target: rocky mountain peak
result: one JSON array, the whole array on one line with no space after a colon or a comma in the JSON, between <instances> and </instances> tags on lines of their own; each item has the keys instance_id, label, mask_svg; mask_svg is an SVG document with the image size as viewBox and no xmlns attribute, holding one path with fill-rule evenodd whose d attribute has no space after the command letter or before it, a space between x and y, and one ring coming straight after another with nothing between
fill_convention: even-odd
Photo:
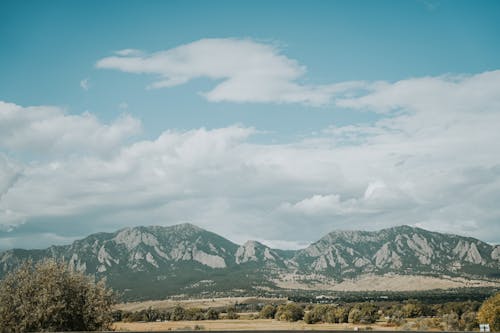
<instances>
[{"instance_id":1,"label":"rocky mountain peak","mask_svg":"<svg viewBox=\"0 0 500 333\"><path fill-rule=\"evenodd\" d=\"M205 230L191 223L187 222L185 223L183 223L167 227L169 229L173 231L177 231L194 232L200 232L205 231Z\"/></svg>"},{"instance_id":2,"label":"rocky mountain peak","mask_svg":"<svg viewBox=\"0 0 500 333\"><path fill-rule=\"evenodd\" d=\"M52 246L44 250L11 250L0 253L0 278L7 272L18 266L23 260L30 259L37 261L47 257L66 261L70 267L98 277L105 277L116 290L125 290L135 297L141 297L147 288L153 288L152 294L158 296L156 290L174 290L178 292L200 287L199 281L210 281L211 287L226 290L229 283L240 288L278 288L281 277L298 281L321 281L334 284L346 279L357 279L364 276L381 276L388 273L394 275L442 276L467 278L474 277L496 282L500 277L500 246L493 246L473 238L437 233L409 226L401 226L375 231L333 231L303 250L291 251L272 249L257 241L248 241L240 246L216 234L188 223L171 226L127 227L114 233L100 233L92 235L66 246Z\"/></svg>"},{"instance_id":3,"label":"rocky mountain peak","mask_svg":"<svg viewBox=\"0 0 500 333\"><path fill-rule=\"evenodd\" d=\"M249 240L244 243L243 245L239 246L235 254L235 260L237 264L249 262L253 261L257 262L276 261L277 259L282 260L278 254L273 250L265 245L257 241Z\"/></svg>"}]
</instances>

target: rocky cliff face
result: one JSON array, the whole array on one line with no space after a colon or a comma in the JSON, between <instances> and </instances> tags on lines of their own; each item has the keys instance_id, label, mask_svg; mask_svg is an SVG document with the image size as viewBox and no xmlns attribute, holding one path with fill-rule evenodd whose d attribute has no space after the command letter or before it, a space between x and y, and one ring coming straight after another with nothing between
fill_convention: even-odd
<instances>
[{"instance_id":1,"label":"rocky cliff face","mask_svg":"<svg viewBox=\"0 0 500 333\"><path fill-rule=\"evenodd\" d=\"M385 229L377 232L355 231L337 231L329 234L304 249L296 251L284 251L270 248L256 241L249 241L240 246L220 236L190 224L182 224L169 227L150 226L123 229L113 233L103 233L95 234L66 246L53 246L44 250L11 250L0 253L0 277L12 270L25 259L40 260L44 258L54 258L66 261L70 267L83 272L106 278L113 288L124 291L132 298L150 297L152 293L158 297L173 293L202 292L207 289L225 291L237 289L248 290L261 288L278 289L277 279L283 276L291 276L303 282L312 276L317 280L322 279L331 283L368 275L398 274L405 275L437 276L441 275L492 280L500 279L500 246L492 246L476 239L437 233L406 226Z\"/></svg>"},{"instance_id":2,"label":"rocky cliff face","mask_svg":"<svg viewBox=\"0 0 500 333\"><path fill-rule=\"evenodd\" d=\"M402 226L374 232L352 231L332 232L305 249L299 251L293 259L294 264L301 270L327 273L331 272L340 276L351 277L366 273L376 273L380 274L391 272L406 274L422 274L433 275L438 274L480 276L498 274L500 269L499 253L498 246L492 246L476 239L438 233L407 226Z\"/></svg>"}]
</instances>

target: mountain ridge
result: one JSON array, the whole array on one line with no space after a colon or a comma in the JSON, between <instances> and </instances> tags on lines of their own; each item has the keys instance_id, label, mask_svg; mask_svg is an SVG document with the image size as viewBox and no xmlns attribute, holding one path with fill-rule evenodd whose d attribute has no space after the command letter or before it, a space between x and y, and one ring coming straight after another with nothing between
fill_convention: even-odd
<instances>
[{"instance_id":1,"label":"mountain ridge","mask_svg":"<svg viewBox=\"0 0 500 333\"><path fill-rule=\"evenodd\" d=\"M136 299L146 295L150 297L166 296L175 294L217 292L226 293L236 290L252 292L267 290L300 289L307 288L327 289L336 287L345 281L354 281L371 276L380 277L388 274L392 276L417 276L441 279L453 278L487 282L497 285L500 278L500 246L488 244L473 238L435 232L411 226L399 226L373 231L337 230L329 233L303 249L295 250L274 249L254 240L237 244L219 235L189 223L170 226L149 226L127 227L111 233L96 233L67 245L54 246L44 249L34 250L14 249L0 252L0 278L27 259L38 261L48 257L66 261L71 268L106 279L113 288L125 292L127 298ZM431 281L428 289L432 289Z\"/></svg>"}]
</instances>

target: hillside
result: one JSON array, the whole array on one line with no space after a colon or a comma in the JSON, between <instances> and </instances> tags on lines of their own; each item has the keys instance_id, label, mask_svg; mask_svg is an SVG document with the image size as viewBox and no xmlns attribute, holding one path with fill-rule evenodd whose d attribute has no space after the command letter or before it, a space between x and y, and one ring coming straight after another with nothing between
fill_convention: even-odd
<instances>
[{"instance_id":1,"label":"hillside","mask_svg":"<svg viewBox=\"0 0 500 333\"><path fill-rule=\"evenodd\" d=\"M101 278L106 278L109 285L122 293L125 299L151 299L180 294L221 295L233 292L250 293L288 289L329 290L419 290L468 286L499 285L500 273L500 247L490 245L476 239L427 231L422 229L406 226L395 227L374 232L360 231L334 231L304 249L293 251L272 249L256 241L249 241L242 245L238 245L216 234L190 224L182 224L168 227L156 226L128 228L112 233L100 233L91 235L66 246L53 246L43 250L28 250L14 249L0 253L0 277L12 270L24 260L29 259L36 261L45 258L55 258L66 261L70 267Z\"/></svg>"}]
</instances>

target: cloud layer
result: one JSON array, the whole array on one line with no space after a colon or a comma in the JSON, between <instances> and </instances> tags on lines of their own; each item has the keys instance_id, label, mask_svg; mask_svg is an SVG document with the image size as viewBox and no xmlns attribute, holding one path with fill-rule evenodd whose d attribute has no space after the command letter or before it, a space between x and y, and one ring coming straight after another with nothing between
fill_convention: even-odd
<instances>
[{"instance_id":1,"label":"cloud layer","mask_svg":"<svg viewBox=\"0 0 500 333\"><path fill-rule=\"evenodd\" d=\"M80 115L68 115L62 109L55 107L29 107L25 108L12 103L7 103L0 101L0 149L16 153L27 152L38 154L57 153L79 153L86 152L91 154L108 152L122 144L124 139L139 133L141 129L141 122L128 115L124 115L110 125L102 124L95 116L88 112Z\"/></svg>"},{"instance_id":2,"label":"cloud layer","mask_svg":"<svg viewBox=\"0 0 500 333\"><path fill-rule=\"evenodd\" d=\"M3 246L33 246L102 230L113 230L127 225L148 224L171 224L188 221L217 232L239 242L252 238L266 241L271 244L292 246L313 240L334 229L376 229L394 225L409 224L446 232L465 234L498 243L500 232L500 132L500 70L472 75L415 78L394 82L368 82L361 90L353 87L349 97L336 98L333 102L345 108L361 109L382 114L382 119L374 123L327 127L321 134L285 144L257 144L248 139L259 130L238 125L210 130L202 128L185 131L167 130L154 140L134 140L133 136L140 130L140 122L131 116L124 116L110 124L104 124L91 114L69 115L57 107L26 107L0 102L0 227ZM121 52L125 58L138 51ZM175 76L165 72L166 83ZM29 157L19 156L20 152L31 152ZM286 64L286 58L274 60Z\"/></svg>"},{"instance_id":3,"label":"cloud layer","mask_svg":"<svg viewBox=\"0 0 500 333\"><path fill-rule=\"evenodd\" d=\"M178 86L198 78L206 78L214 80L216 86L211 90L201 94L209 101L296 103L312 105L323 105L328 103L334 95L359 84L355 82L343 84L321 85L306 85L299 82L306 72L306 68L294 60L282 55L276 46L243 39L203 39L164 51L149 54L136 50L129 49L118 51L116 55L99 60L96 65L98 68L113 69L136 74L154 74L158 79L148 88L164 88Z\"/></svg>"}]
</instances>

